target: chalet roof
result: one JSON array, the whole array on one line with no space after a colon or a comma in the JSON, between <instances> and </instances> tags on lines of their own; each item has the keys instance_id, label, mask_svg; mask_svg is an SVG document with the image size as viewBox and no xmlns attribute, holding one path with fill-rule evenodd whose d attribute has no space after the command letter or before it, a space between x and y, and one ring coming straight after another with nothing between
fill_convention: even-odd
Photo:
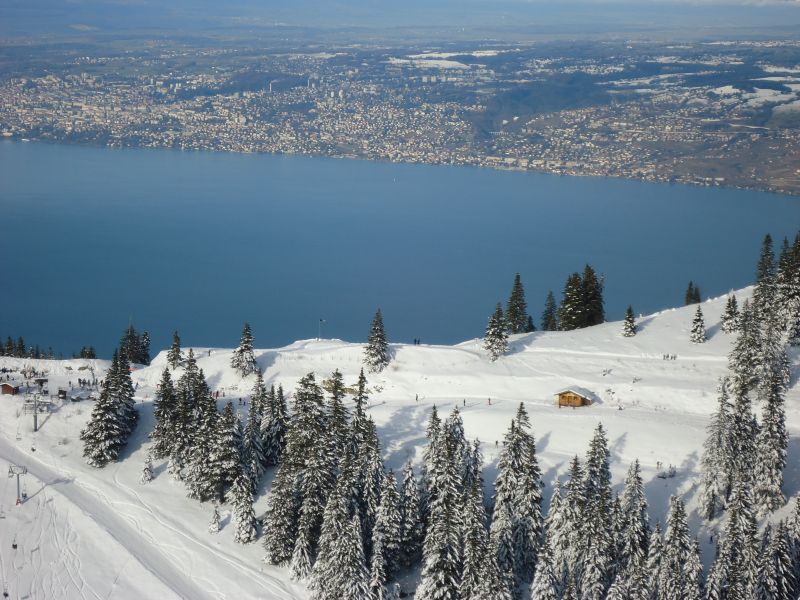
<instances>
[{"instance_id":1,"label":"chalet roof","mask_svg":"<svg viewBox=\"0 0 800 600\"><path fill-rule=\"evenodd\" d=\"M598 396L593 392L585 388L578 386L570 386L560 390L556 392L556 395L560 395L566 393L571 392L583 398L595 403L599 400Z\"/></svg>"}]
</instances>

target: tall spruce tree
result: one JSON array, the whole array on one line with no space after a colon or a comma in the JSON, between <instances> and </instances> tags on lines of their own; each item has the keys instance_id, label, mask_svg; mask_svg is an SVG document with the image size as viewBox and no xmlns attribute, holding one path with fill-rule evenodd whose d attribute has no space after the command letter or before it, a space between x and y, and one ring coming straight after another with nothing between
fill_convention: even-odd
<instances>
[{"instance_id":1,"label":"tall spruce tree","mask_svg":"<svg viewBox=\"0 0 800 600\"><path fill-rule=\"evenodd\" d=\"M718 388L718 408L712 416L706 429L707 435L704 445L704 450L701 461L701 467L703 475L703 488L701 494L701 513L705 519L712 520L722 510L731 492L735 458L733 452L733 445L731 421L733 408L729 400L728 391L728 379L722 379Z\"/></svg>"},{"instance_id":2,"label":"tall spruce tree","mask_svg":"<svg viewBox=\"0 0 800 600\"><path fill-rule=\"evenodd\" d=\"M601 278L598 278L593 268L588 263L585 267L581 283L584 309L584 322L583 326L591 326L602 324L605 320L603 292L603 284Z\"/></svg>"},{"instance_id":3,"label":"tall spruce tree","mask_svg":"<svg viewBox=\"0 0 800 600\"><path fill-rule=\"evenodd\" d=\"M756 600L795 600L800 592L797 588L799 572L793 567L792 553L789 541L789 534L785 522L780 521L772 535L768 526L765 530L762 545L763 549L759 566L758 578L756 588Z\"/></svg>"},{"instance_id":4,"label":"tall spruce tree","mask_svg":"<svg viewBox=\"0 0 800 600\"><path fill-rule=\"evenodd\" d=\"M621 501L622 525L619 563L618 570L621 576L618 577L628 590L633 590L641 589L644 585L643 577L647 559L650 530L646 498L638 458L629 468Z\"/></svg>"},{"instance_id":5,"label":"tall spruce tree","mask_svg":"<svg viewBox=\"0 0 800 600\"><path fill-rule=\"evenodd\" d=\"M465 492L462 531L463 558L459 596L460 600L478 600L487 557L488 547L488 537L486 527L486 511L484 502L482 477L474 478Z\"/></svg>"},{"instance_id":6,"label":"tall spruce tree","mask_svg":"<svg viewBox=\"0 0 800 600\"><path fill-rule=\"evenodd\" d=\"M632 306L631 308L630 304L626 310L625 317L623 323L623 333L622 331L624 337L631 337L635 336L637 332L637 328L633 311Z\"/></svg>"},{"instance_id":7,"label":"tall spruce tree","mask_svg":"<svg viewBox=\"0 0 800 600\"><path fill-rule=\"evenodd\" d=\"M374 315L364 353L364 363L369 371L373 373L379 373L389 364L388 343L381 311L379 308Z\"/></svg>"},{"instance_id":8,"label":"tall spruce tree","mask_svg":"<svg viewBox=\"0 0 800 600\"><path fill-rule=\"evenodd\" d=\"M541 321L541 329L544 331L556 331L559 329L558 318L558 307L552 291L549 291L547 295Z\"/></svg>"},{"instance_id":9,"label":"tall spruce tree","mask_svg":"<svg viewBox=\"0 0 800 600\"><path fill-rule=\"evenodd\" d=\"M701 298L700 289L693 281L690 281L687 288L685 295L685 305L689 305L699 303L701 302Z\"/></svg>"},{"instance_id":10,"label":"tall spruce tree","mask_svg":"<svg viewBox=\"0 0 800 600\"><path fill-rule=\"evenodd\" d=\"M755 462L754 485L754 500L759 514L764 516L780 507L786 501L782 490L783 484L783 473L787 460L788 435L786 430L784 401L782 381L776 376L763 387L768 387L763 409L762 419L755 445L758 458Z\"/></svg>"},{"instance_id":11,"label":"tall spruce tree","mask_svg":"<svg viewBox=\"0 0 800 600\"><path fill-rule=\"evenodd\" d=\"M157 390L154 405L155 428L150 435L153 444L151 451L154 458L161 459L169 456L174 443L174 424L177 407L177 398L169 370L165 368Z\"/></svg>"},{"instance_id":12,"label":"tall spruce tree","mask_svg":"<svg viewBox=\"0 0 800 600\"><path fill-rule=\"evenodd\" d=\"M183 360L183 357L181 349L181 341L177 329L173 334L172 344L167 356L167 361L173 370L178 368L181 364Z\"/></svg>"},{"instance_id":13,"label":"tall spruce tree","mask_svg":"<svg viewBox=\"0 0 800 600\"><path fill-rule=\"evenodd\" d=\"M372 553L370 575L370 587L372 591L372 597L376 600L387 600L391 594L390 583L399 568L400 562L402 527L402 518L399 495L397 489L397 483L393 472L385 474L381 496L381 500L372 534Z\"/></svg>"},{"instance_id":14,"label":"tall spruce tree","mask_svg":"<svg viewBox=\"0 0 800 600\"><path fill-rule=\"evenodd\" d=\"M506 317L507 331L511 334L526 333L528 323L527 304L525 298L524 290L521 281L520 274L516 272L510 296L507 304Z\"/></svg>"},{"instance_id":15,"label":"tall spruce tree","mask_svg":"<svg viewBox=\"0 0 800 600\"><path fill-rule=\"evenodd\" d=\"M726 333L733 333L737 331L739 327L739 313L737 300L735 294L730 294L727 299L725 308L721 318L721 330Z\"/></svg>"},{"instance_id":16,"label":"tall spruce tree","mask_svg":"<svg viewBox=\"0 0 800 600\"><path fill-rule=\"evenodd\" d=\"M254 340L249 323L245 322L239 345L233 352L231 360L231 367L239 373L243 378L257 371L258 367L254 354L253 345Z\"/></svg>"},{"instance_id":17,"label":"tall spruce tree","mask_svg":"<svg viewBox=\"0 0 800 600\"><path fill-rule=\"evenodd\" d=\"M231 493L234 506L234 518L235 524L234 541L243 544L254 542L257 536L256 523L256 519L253 507L253 494L250 476L245 467L240 466Z\"/></svg>"},{"instance_id":18,"label":"tall spruce tree","mask_svg":"<svg viewBox=\"0 0 800 600\"><path fill-rule=\"evenodd\" d=\"M701 307L698 306L693 319L690 334L690 341L694 343L704 343L706 340L706 331Z\"/></svg>"},{"instance_id":19,"label":"tall spruce tree","mask_svg":"<svg viewBox=\"0 0 800 600\"><path fill-rule=\"evenodd\" d=\"M766 315L772 313L776 307L776 269L772 238L768 233L764 239L762 244L762 248L757 267L756 282L753 294L753 305L757 318L762 319Z\"/></svg>"},{"instance_id":20,"label":"tall spruce tree","mask_svg":"<svg viewBox=\"0 0 800 600\"><path fill-rule=\"evenodd\" d=\"M744 600L753 598L757 581L758 565L758 550L756 536L757 527L752 505L751 493L746 485L737 480L732 493L719 556L717 561L722 590L727 600Z\"/></svg>"},{"instance_id":21,"label":"tall spruce tree","mask_svg":"<svg viewBox=\"0 0 800 600\"><path fill-rule=\"evenodd\" d=\"M419 559L421 551L422 542L424 538L424 529L418 483L415 477L412 465L409 461L404 468L400 499L402 521L401 534L401 561L403 566L409 567Z\"/></svg>"},{"instance_id":22,"label":"tall spruce tree","mask_svg":"<svg viewBox=\"0 0 800 600\"><path fill-rule=\"evenodd\" d=\"M494 362L508 350L508 336L501 304L497 303L495 311L490 318L485 332L484 347L487 351L490 360Z\"/></svg>"},{"instance_id":23,"label":"tall spruce tree","mask_svg":"<svg viewBox=\"0 0 800 600\"><path fill-rule=\"evenodd\" d=\"M285 446L285 439L289 421L287 405L282 386L278 385L277 391L273 384L266 395L263 412L261 427L262 437L262 446L264 450L265 466L273 466L278 464Z\"/></svg>"},{"instance_id":24,"label":"tall spruce tree","mask_svg":"<svg viewBox=\"0 0 800 600\"><path fill-rule=\"evenodd\" d=\"M667 519L667 524L662 557L658 574L659 582L659 598L665 600L683 600L685 592L689 586L689 573L685 572L690 563L690 557L694 547L692 539L690 538L684 504L679 498L673 496L670 500L670 508Z\"/></svg>"},{"instance_id":25,"label":"tall spruce tree","mask_svg":"<svg viewBox=\"0 0 800 600\"><path fill-rule=\"evenodd\" d=\"M261 429L262 415L261 411L262 399L266 401L266 392L261 371L257 370L257 376L251 398L243 440L243 460L253 483L253 491L256 491L267 462L267 458L264 450Z\"/></svg>"},{"instance_id":26,"label":"tall spruce tree","mask_svg":"<svg viewBox=\"0 0 800 600\"><path fill-rule=\"evenodd\" d=\"M565 284L561 305L560 304L558 318L560 329L566 331L572 330L584 327L587 321L586 316L586 308L584 304L583 286L583 282L580 274L576 272L569 276Z\"/></svg>"}]
</instances>

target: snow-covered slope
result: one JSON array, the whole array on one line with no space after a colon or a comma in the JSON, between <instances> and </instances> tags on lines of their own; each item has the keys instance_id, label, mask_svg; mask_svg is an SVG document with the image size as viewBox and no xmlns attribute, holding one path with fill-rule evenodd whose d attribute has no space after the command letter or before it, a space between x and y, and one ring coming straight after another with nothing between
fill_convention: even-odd
<instances>
[{"instance_id":1,"label":"snow-covered slope","mask_svg":"<svg viewBox=\"0 0 800 600\"><path fill-rule=\"evenodd\" d=\"M614 483L620 485L630 460L641 459L652 519L664 519L670 494L679 493L687 499L692 530L700 533L706 564L713 552L707 542L719 523L704 524L694 511L699 487L698 466L708 417L715 407L717 379L725 373L731 337L718 329L724 297L702 304L710 340L700 345L688 341L694 307L683 307L640 318L638 336L624 339L619 321L573 332L535 333L513 337L509 354L490 364L478 339L454 346L392 345L393 360L383 373L370 377L370 411L378 425L387 467L398 469L407 459L420 460L426 421L434 403L443 413L458 405L469 437L483 441L487 482L493 482L498 446L519 402L525 402L530 414L547 487L564 475L571 456L584 453L596 423L602 422L608 431ZM99 471L83 462L78 434L92 409L88 401L60 404L44 421L39 433L32 433L32 417L22 413L22 397L0 396L0 469L12 462L29 467L25 480L29 501L15 508L13 480L0 481L0 499L6 518L0 520L0 576L14 597L105 598L305 598L304 586L290 581L285 570L264 565L261 545L234 545L228 507L222 507L223 529L218 535L206 533L212 507L187 499L184 486L171 480L162 464L156 463L154 482L138 484L153 422L151 400L167 359L162 351L149 367L133 372L142 420L121 461ZM321 378L340 368L347 384L354 383L361 367L363 346L335 340L310 340L255 353L268 383L280 383L290 393L299 378L312 370ZM248 396L254 377L243 380L229 367L232 350L194 348L212 390L220 390L219 406L232 399L237 410L247 410L237 400ZM792 354L793 386L787 397L787 425L791 436L785 493L794 495L800 487L800 390L797 381L798 353ZM0 367L16 369L25 366L49 370L51 391L89 373L89 365L101 377L106 361L38 361L1 358ZM557 409L553 394L568 385L592 390L600 402L580 409ZM257 514L262 514L268 481L264 482L257 504ZM677 467L674 479L656 476L670 465ZM741 301L751 290L738 292Z\"/></svg>"}]
</instances>

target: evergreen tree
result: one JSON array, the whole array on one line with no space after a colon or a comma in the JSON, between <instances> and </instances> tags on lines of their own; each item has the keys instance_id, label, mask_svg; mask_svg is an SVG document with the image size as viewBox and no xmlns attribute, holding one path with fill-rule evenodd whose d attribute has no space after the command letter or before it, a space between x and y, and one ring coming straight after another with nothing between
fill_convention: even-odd
<instances>
[{"instance_id":1,"label":"evergreen tree","mask_svg":"<svg viewBox=\"0 0 800 600\"><path fill-rule=\"evenodd\" d=\"M218 533L221 528L220 522L221 518L217 504L214 504L211 520L208 527L208 532L214 534Z\"/></svg>"},{"instance_id":2,"label":"evergreen tree","mask_svg":"<svg viewBox=\"0 0 800 600\"><path fill-rule=\"evenodd\" d=\"M732 333L737 331L739 327L739 315L737 299L735 295L731 294L727 299L725 309L721 317L721 330L726 333Z\"/></svg>"},{"instance_id":3,"label":"evergreen tree","mask_svg":"<svg viewBox=\"0 0 800 600\"><path fill-rule=\"evenodd\" d=\"M213 445L210 451L210 472L208 476L209 482L208 486L210 494L220 501L224 498L226 492L233 484L243 466L241 452L236 433L237 421L232 402L228 402L216 422Z\"/></svg>"},{"instance_id":4,"label":"evergreen tree","mask_svg":"<svg viewBox=\"0 0 800 600\"><path fill-rule=\"evenodd\" d=\"M748 600L754 597L758 567L756 535L756 523L752 508L751 494L746 486L737 480L732 493L718 561L719 577L722 584L721 588L727 600Z\"/></svg>"},{"instance_id":5,"label":"evergreen tree","mask_svg":"<svg viewBox=\"0 0 800 600\"><path fill-rule=\"evenodd\" d=\"M526 333L528 322L527 305L525 299L524 290L521 281L520 274L516 273L511 293L507 305L506 315L507 331L511 334Z\"/></svg>"},{"instance_id":6,"label":"evergreen tree","mask_svg":"<svg viewBox=\"0 0 800 600\"><path fill-rule=\"evenodd\" d=\"M484 346L487 351L491 361L495 361L507 351L508 347L508 335L501 305L497 303L495 311L489 320L485 334Z\"/></svg>"},{"instance_id":7,"label":"evergreen tree","mask_svg":"<svg viewBox=\"0 0 800 600\"><path fill-rule=\"evenodd\" d=\"M787 528L785 522L780 522L772 535L768 526L764 533L763 552L760 563L756 591L756 600L796 600L797 594L798 573L793 567L791 550Z\"/></svg>"},{"instance_id":8,"label":"evergreen tree","mask_svg":"<svg viewBox=\"0 0 800 600\"><path fill-rule=\"evenodd\" d=\"M327 434L329 441L330 460L337 465L345 449L350 432L349 415L344 403L346 391L342 375L337 368L332 374L330 378L326 381L324 386L330 394L327 409Z\"/></svg>"},{"instance_id":9,"label":"evergreen tree","mask_svg":"<svg viewBox=\"0 0 800 600\"><path fill-rule=\"evenodd\" d=\"M749 485L752 481L756 459L756 447L755 442L757 435L757 424L753 415L751 401L747 394L736 391L733 408L730 421L729 438L731 457L734 457L733 463L730 467L731 471L729 475L732 487L737 483Z\"/></svg>"},{"instance_id":10,"label":"evergreen tree","mask_svg":"<svg viewBox=\"0 0 800 600\"><path fill-rule=\"evenodd\" d=\"M389 364L388 343L385 331L381 310L377 309L372 322L364 355L364 363L369 371L373 373L377 373L383 370Z\"/></svg>"},{"instance_id":11,"label":"evergreen tree","mask_svg":"<svg viewBox=\"0 0 800 600\"><path fill-rule=\"evenodd\" d=\"M658 576L660 572L663 560L664 544L662 539L660 523L656 523L656 526L651 534L648 546L648 553L646 567L646 571L648 575L647 585L645 593L645 597L649 600L658 600L660 597L660 579Z\"/></svg>"},{"instance_id":12,"label":"evergreen tree","mask_svg":"<svg viewBox=\"0 0 800 600\"><path fill-rule=\"evenodd\" d=\"M588 263L585 267L581 283L585 320L583 326L591 326L602 324L605 320L603 293L603 285L601 279L598 278L593 268Z\"/></svg>"},{"instance_id":13,"label":"evergreen tree","mask_svg":"<svg viewBox=\"0 0 800 600\"><path fill-rule=\"evenodd\" d=\"M355 515L350 521L349 527L345 529L340 545L342 546L336 551L339 567L337 580L334 581L334 587L341 590L340 600L362 600L370 597L369 575L362 545L362 536L359 519Z\"/></svg>"},{"instance_id":14,"label":"evergreen tree","mask_svg":"<svg viewBox=\"0 0 800 600\"><path fill-rule=\"evenodd\" d=\"M486 512L483 495L482 480L476 478L465 492L465 499L462 534L463 562L459 592L459 600L471 600L480 598L479 594L484 574L488 548L488 539L486 527Z\"/></svg>"},{"instance_id":15,"label":"evergreen tree","mask_svg":"<svg viewBox=\"0 0 800 600\"><path fill-rule=\"evenodd\" d=\"M538 564L531 588L531 600L559 600L559 579L554 568L552 554L548 543L545 542L539 553L539 557Z\"/></svg>"},{"instance_id":16,"label":"evergreen tree","mask_svg":"<svg viewBox=\"0 0 800 600\"><path fill-rule=\"evenodd\" d=\"M232 501L234 505L234 517L235 525L234 542L246 544L255 541L257 535L256 526L256 519L253 507L253 495L251 481L250 477L245 468L240 467L232 488Z\"/></svg>"},{"instance_id":17,"label":"evergreen tree","mask_svg":"<svg viewBox=\"0 0 800 600\"><path fill-rule=\"evenodd\" d=\"M697 304L701 302L701 297L699 285L698 287L691 280L688 285L687 290L685 296L685 305Z\"/></svg>"},{"instance_id":18,"label":"evergreen tree","mask_svg":"<svg viewBox=\"0 0 800 600\"><path fill-rule=\"evenodd\" d=\"M331 583L339 574L335 570L340 568L336 561L340 543L350 522L350 515L354 507L354 494L355 472L354 455L348 450L342 461L342 470L335 487L329 497L325 508L318 546L317 559L312 568L311 576L308 587L312 598L316 600L336 600L340 591L332 588Z\"/></svg>"},{"instance_id":19,"label":"evergreen tree","mask_svg":"<svg viewBox=\"0 0 800 600\"><path fill-rule=\"evenodd\" d=\"M706 331L703 318L703 314L700 306L698 306L691 326L690 340L694 343L702 343L706 341Z\"/></svg>"},{"instance_id":20,"label":"evergreen tree","mask_svg":"<svg viewBox=\"0 0 800 600\"><path fill-rule=\"evenodd\" d=\"M277 474L267 497L268 501L264 524L264 545L266 552L266 561L271 564L280 565L286 565L291 560L297 534L301 497L293 466L288 461L284 461L279 467Z\"/></svg>"},{"instance_id":21,"label":"evergreen tree","mask_svg":"<svg viewBox=\"0 0 800 600\"><path fill-rule=\"evenodd\" d=\"M273 466L278 464L285 446L285 439L289 421L288 416L288 411L282 385L276 389L273 384L266 395L265 406L263 413L261 429L262 435L262 446L264 450L265 466Z\"/></svg>"},{"instance_id":22,"label":"evergreen tree","mask_svg":"<svg viewBox=\"0 0 800 600\"><path fill-rule=\"evenodd\" d=\"M755 462L754 485L754 499L760 515L766 515L780 507L786 501L782 491L783 481L783 471L786 465L787 457L788 435L786 430L783 391L781 382L774 379L768 385L769 390L764 406L761 427L758 433L755 446L758 458Z\"/></svg>"},{"instance_id":23,"label":"evergreen tree","mask_svg":"<svg viewBox=\"0 0 800 600\"><path fill-rule=\"evenodd\" d=\"M428 526L423 549L423 564L421 580L416 596L418 600L457 600L460 582L461 566L461 510L462 496L459 457L459 441L452 436L439 434L433 439L431 453L431 466L428 471L431 491L435 490L430 499L430 512Z\"/></svg>"},{"instance_id":24,"label":"evergreen tree","mask_svg":"<svg viewBox=\"0 0 800 600\"><path fill-rule=\"evenodd\" d=\"M670 500L670 508L668 516L664 547L658 574L659 582L659 599L668 600L683 600L685 592L689 586L689 575L686 570L690 563L690 559L694 546L689 534L685 510L683 503L679 498L673 496Z\"/></svg>"},{"instance_id":25,"label":"evergreen tree","mask_svg":"<svg viewBox=\"0 0 800 600\"><path fill-rule=\"evenodd\" d=\"M421 552L421 547L424 536L424 531L418 486L411 463L409 461L403 471L403 478L400 499L402 520L401 537L402 563L404 567L409 567L418 560Z\"/></svg>"},{"instance_id":26,"label":"evergreen tree","mask_svg":"<svg viewBox=\"0 0 800 600\"><path fill-rule=\"evenodd\" d=\"M245 322L239 346L233 352L230 366L244 377L252 373L256 372L258 368L253 349L253 342L254 340L249 323Z\"/></svg>"},{"instance_id":27,"label":"evergreen tree","mask_svg":"<svg viewBox=\"0 0 800 600\"><path fill-rule=\"evenodd\" d=\"M171 347L167 355L167 361L173 370L179 367L183 361L183 357L181 349L181 341L177 330L173 334L173 338Z\"/></svg>"},{"instance_id":28,"label":"evergreen tree","mask_svg":"<svg viewBox=\"0 0 800 600\"><path fill-rule=\"evenodd\" d=\"M639 579L643 574L647 559L650 530L646 499L639 461L635 460L629 468L626 478L621 502L622 524L619 566L619 571L622 575L621 580L628 589L640 589L645 583Z\"/></svg>"},{"instance_id":29,"label":"evergreen tree","mask_svg":"<svg viewBox=\"0 0 800 600\"><path fill-rule=\"evenodd\" d=\"M524 333L531 333L536 331L536 327L534 323L533 319L531 315L527 316L525 331L524 329Z\"/></svg>"},{"instance_id":30,"label":"evergreen tree","mask_svg":"<svg viewBox=\"0 0 800 600\"><path fill-rule=\"evenodd\" d=\"M170 374L168 369L164 369L156 394L154 405L155 428L150 436L153 442L151 453L156 458L165 458L170 455L174 442L177 399Z\"/></svg>"},{"instance_id":31,"label":"evergreen tree","mask_svg":"<svg viewBox=\"0 0 800 600\"><path fill-rule=\"evenodd\" d=\"M381 499L374 528L372 534L372 555L370 577L370 586L373 592L373 597L377 600L386 600L390 594L388 584L399 569L401 548L402 524L402 516L396 479L393 473L389 472L384 477Z\"/></svg>"},{"instance_id":32,"label":"evergreen tree","mask_svg":"<svg viewBox=\"0 0 800 600\"><path fill-rule=\"evenodd\" d=\"M189 496L204 502L220 495L218 475L220 471L216 467L215 460L218 449L219 414L215 402L211 397L210 391L206 390L202 396L197 398L195 429L188 455L188 468L185 474L185 481L189 489Z\"/></svg>"},{"instance_id":33,"label":"evergreen tree","mask_svg":"<svg viewBox=\"0 0 800 600\"><path fill-rule=\"evenodd\" d=\"M626 310L625 317L623 323L623 337L631 337L635 336L637 332L637 328L633 311L632 307L628 306Z\"/></svg>"},{"instance_id":34,"label":"evergreen tree","mask_svg":"<svg viewBox=\"0 0 800 600\"><path fill-rule=\"evenodd\" d=\"M85 428L79 436L84 443L83 455L90 466L101 467L117 459L135 425L137 414L133 406L133 392L126 362L115 351L111 366L104 382L99 399L94 404L91 417Z\"/></svg>"},{"instance_id":35,"label":"evergreen tree","mask_svg":"<svg viewBox=\"0 0 800 600\"><path fill-rule=\"evenodd\" d=\"M735 461L733 454L733 441L731 435L732 406L728 396L728 380L723 378L718 388L718 408L709 421L701 464L703 476L703 486L701 498L701 513L706 520L713 520L722 509L730 494Z\"/></svg>"},{"instance_id":36,"label":"evergreen tree","mask_svg":"<svg viewBox=\"0 0 800 600\"><path fill-rule=\"evenodd\" d=\"M583 286L583 282L580 274L576 272L569 276L564 287L562 302L559 308L559 318L558 318L560 329L565 331L572 330L584 327L587 321L586 314L586 308L584 304Z\"/></svg>"},{"instance_id":37,"label":"evergreen tree","mask_svg":"<svg viewBox=\"0 0 800 600\"><path fill-rule=\"evenodd\" d=\"M545 302L544 310L542 314L541 327L542 331L556 331L559 329L558 318L558 308L552 291L549 291Z\"/></svg>"},{"instance_id":38,"label":"evergreen tree","mask_svg":"<svg viewBox=\"0 0 800 600\"><path fill-rule=\"evenodd\" d=\"M262 415L261 410L261 399L266 397L266 392L261 371L257 370L257 376L252 395L243 439L243 460L252 481L254 494L263 473L267 460L263 445L263 438L261 432Z\"/></svg>"},{"instance_id":39,"label":"evergreen tree","mask_svg":"<svg viewBox=\"0 0 800 600\"><path fill-rule=\"evenodd\" d=\"M153 471L152 458L149 452L146 456L140 480L140 484L145 484L150 482L153 478Z\"/></svg>"},{"instance_id":40,"label":"evergreen tree","mask_svg":"<svg viewBox=\"0 0 800 600\"><path fill-rule=\"evenodd\" d=\"M776 307L776 295L775 291L776 277L776 269L772 238L768 233L763 240L761 254L758 261L755 288L753 294L753 304L756 315L760 319L774 311Z\"/></svg>"}]
</instances>

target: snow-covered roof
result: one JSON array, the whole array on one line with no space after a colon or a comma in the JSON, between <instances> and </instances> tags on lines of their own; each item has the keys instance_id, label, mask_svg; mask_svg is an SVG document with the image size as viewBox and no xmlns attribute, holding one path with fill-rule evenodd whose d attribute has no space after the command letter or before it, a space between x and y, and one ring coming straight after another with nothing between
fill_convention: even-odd
<instances>
[{"instance_id":1,"label":"snow-covered roof","mask_svg":"<svg viewBox=\"0 0 800 600\"><path fill-rule=\"evenodd\" d=\"M597 402L599 398L595 393L585 388L578 386L571 386L562 389L556 392L556 395L560 395L564 393L571 392L576 394L580 396L593 402Z\"/></svg>"}]
</instances>

